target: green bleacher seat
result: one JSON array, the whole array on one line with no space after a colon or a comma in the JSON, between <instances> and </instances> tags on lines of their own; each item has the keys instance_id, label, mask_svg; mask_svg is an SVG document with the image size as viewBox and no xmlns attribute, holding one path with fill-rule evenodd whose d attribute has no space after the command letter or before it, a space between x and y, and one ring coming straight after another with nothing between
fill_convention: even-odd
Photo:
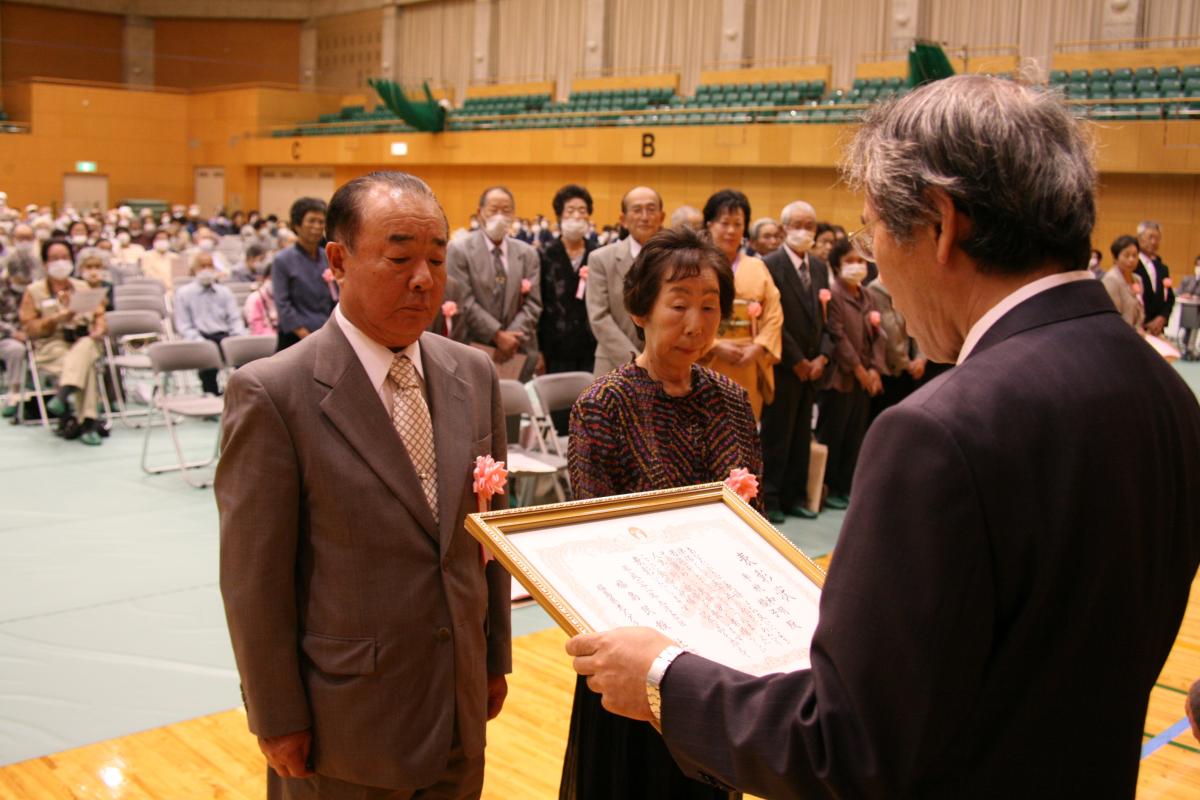
<instances>
[{"instance_id":1,"label":"green bleacher seat","mask_svg":"<svg viewBox=\"0 0 1200 800\"><path fill-rule=\"evenodd\" d=\"M1049 81L1051 85L1057 85L1067 83L1069 79L1069 74L1063 70L1052 70L1050 73L1050 79Z\"/></svg>"},{"instance_id":2,"label":"green bleacher seat","mask_svg":"<svg viewBox=\"0 0 1200 800\"><path fill-rule=\"evenodd\" d=\"M806 95L808 93L810 85L808 81L796 81L792 83L790 88L785 88L785 92L789 93L794 92L802 96Z\"/></svg>"},{"instance_id":3,"label":"green bleacher seat","mask_svg":"<svg viewBox=\"0 0 1200 800\"><path fill-rule=\"evenodd\" d=\"M1157 70L1153 67L1145 66L1137 68L1134 74L1136 80L1140 81L1147 80L1157 80Z\"/></svg>"},{"instance_id":4,"label":"green bleacher seat","mask_svg":"<svg viewBox=\"0 0 1200 800\"><path fill-rule=\"evenodd\" d=\"M1132 69L1125 67L1113 69L1112 74L1114 81L1128 81L1132 82L1134 79L1134 73Z\"/></svg>"},{"instance_id":5,"label":"green bleacher seat","mask_svg":"<svg viewBox=\"0 0 1200 800\"><path fill-rule=\"evenodd\" d=\"M798 91L793 90L785 93L783 102L788 105L799 105L802 101L802 94Z\"/></svg>"},{"instance_id":6,"label":"green bleacher seat","mask_svg":"<svg viewBox=\"0 0 1200 800\"><path fill-rule=\"evenodd\" d=\"M1069 78L1071 82L1087 82L1090 76L1088 69L1076 69L1071 70Z\"/></svg>"},{"instance_id":7,"label":"green bleacher seat","mask_svg":"<svg viewBox=\"0 0 1200 800\"><path fill-rule=\"evenodd\" d=\"M1098 68L1093 70L1092 69L1090 76L1093 83L1097 80L1111 80L1112 75L1111 70L1104 68Z\"/></svg>"},{"instance_id":8,"label":"green bleacher seat","mask_svg":"<svg viewBox=\"0 0 1200 800\"><path fill-rule=\"evenodd\" d=\"M768 96L768 101L773 104L779 104L784 102L785 96L784 91L777 89L770 92Z\"/></svg>"},{"instance_id":9,"label":"green bleacher seat","mask_svg":"<svg viewBox=\"0 0 1200 800\"><path fill-rule=\"evenodd\" d=\"M877 89L881 88L884 84L884 80L881 78L876 77L867 80L867 86L873 88Z\"/></svg>"},{"instance_id":10,"label":"green bleacher seat","mask_svg":"<svg viewBox=\"0 0 1200 800\"><path fill-rule=\"evenodd\" d=\"M1182 79L1186 81L1195 78L1200 78L1200 65L1190 65L1183 68L1181 75Z\"/></svg>"},{"instance_id":11,"label":"green bleacher seat","mask_svg":"<svg viewBox=\"0 0 1200 800\"><path fill-rule=\"evenodd\" d=\"M808 90L808 96L813 99L818 99L824 95L826 88L825 80L814 80L809 83Z\"/></svg>"},{"instance_id":12,"label":"green bleacher seat","mask_svg":"<svg viewBox=\"0 0 1200 800\"><path fill-rule=\"evenodd\" d=\"M809 113L809 120L816 122L822 122L828 119L828 112L824 109L815 109Z\"/></svg>"},{"instance_id":13,"label":"green bleacher seat","mask_svg":"<svg viewBox=\"0 0 1200 800\"><path fill-rule=\"evenodd\" d=\"M879 87L870 86L864 89L863 89L860 95L860 102L871 102L878 98L880 91Z\"/></svg>"},{"instance_id":14,"label":"green bleacher seat","mask_svg":"<svg viewBox=\"0 0 1200 800\"><path fill-rule=\"evenodd\" d=\"M1107 84L1097 85L1093 84L1089 89L1089 98L1094 99L1111 99L1113 94L1109 85Z\"/></svg>"},{"instance_id":15,"label":"green bleacher seat","mask_svg":"<svg viewBox=\"0 0 1200 800\"><path fill-rule=\"evenodd\" d=\"M895 76L887 79L886 85L890 88L894 90L901 88L906 80L897 76Z\"/></svg>"},{"instance_id":16,"label":"green bleacher seat","mask_svg":"<svg viewBox=\"0 0 1200 800\"><path fill-rule=\"evenodd\" d=\"M1158 91L1158 84L1157 80L1149 79L1140 79L1136 81L1135 87L1136 91L1142 92L1149 91Z\"/></svg>"},{"instance_id":17,"label":"green bleacher seat","mask_svg":"<svg viewBox=\"0 0 1200 800\"><path fill-rule=\"evenodd\" d=\"M1132 81L1124 80L1115 80L1112 85L1113 92L1118 94L1123 93L1132 93L1134 90L1134 85Z\"/></svg>"},{"instance_id":18,"label":"green bleacher seat","mask_svg":"<svg viewBox=\"0 0 1200 800\"><path fill-rule=\"evenodd\" d=\"M754 105L764 105L768 103L770 98L769 93L765 90L755 91L753 98Z\"/></svg>"},{"instance_id":19,"label":"green bleacher seat","mask_svg":"<svg viewBox=\"0 0 1200 800\"><path fill-rule=\"evenodd\" d=\"M1161 119L1163 115L1163 107L1159 104L1145 104L1139 106L1137 110L1138 119L1145 120Z\"/></svg>"},{"instance_id":20,"label":"green bleacher seat","mask_svg":"<svg viewBox=\"0 0 1200 800\"><path fill-rule=\"evenodd\" d=\"M1160 80L1165 79L1169 79L1176 80L1180 79L1180 67L1171 65L1160 67L1158 71L1158 76Z\"/></svg>"},{"instance_id":21,"label":"green bleacher seat","mask_svg":"<svg viewBox=\"0 0 1200 800\"><path fill-rule=\"evenodd\" d=\"M1188 96L1200 96L1200 75L1186 79L1184 89Z\"/></svg>"},{"instance_id":22,"label":"green bleacher seat","mask_svg":"<svg viewBox=\"0 0 1200 800\"><path fill-rule=\"evenodd\" d=\"M1087 85L1078 83L1068 84L1068 97L1071 99L1086 99L1088 96L1089 88Z\"/></svg>"},{"instance_id":23,"label":"green bleacher seat","mask_svg":"<svg viewBox=\"0 0 1200 800\"><path fill-rule=\"evenodd\" d=\"M854 90L858 90L864 88L867 84L867 80L863 78L855 78L851 88Z\"/></svg>"},{"instance_id":24,"label":"green bleacher seat","mask_svg":"<svg viewBox=\"0 0 1200 800\"><path fill-rule=\"evenodd\" d=\"M1136 94L1131 91L1115 91L1113 94L1115 100L1129 100L1136 99Z\"/></svg>"}]
</instances>

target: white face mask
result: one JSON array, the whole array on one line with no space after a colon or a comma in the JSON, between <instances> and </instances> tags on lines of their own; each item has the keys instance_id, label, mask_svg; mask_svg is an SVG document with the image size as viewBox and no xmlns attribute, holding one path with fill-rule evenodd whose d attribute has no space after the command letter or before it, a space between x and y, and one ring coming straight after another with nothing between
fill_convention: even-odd
<instances>
[{"instance_id":1,"label":"white face mask","mask_svg":"<svg viewBox=\"0 0 1200 800\"><path fill-rule=\"evenodd\" d=\"M168 240L164 238L158 238L153 243L153 247L155 251L162 253L168 252L170 245Z\"/></svg>"},{"instance_id":2,"label":"white face mask","mask_svg":"<svg viewBox=\"0 0 1200 800\"><path fill-rule=\"evenodd\" d=\"M840 277L847 282L854 284L861 284L868 274L868 269L866 263L861 261L850 261L852 262L843 263L840 269Z\"/></svg>"},{"instance_id":3,"label":"white face mask","mask_svg":"<svg viewBox=\"0 0 1200 800\"><path fill-rule=\"evenodd\" d=\"M209 268L205 268L198 271L196 274L197 281L203 286L210 286L216 281L216 274L215 270Z\"/></svg>"},{"instance_id":4,"label":"white face mask","mask_svg":"<svg viewBox=\"0 0 1200 800\"><path fill-rule=\"evenodd\" d=\"M143 225L142 230L143 234L153 234L157 230L157 226L153 223L148 222Z\"/></svg>"},{"instance_id":5,"label":"white face mask","mask_svg":"<svg viewBox=\"0 0 1200 800\"><path fill-rule=\"evenodd\" d=\"M198 244L199 249L205 252L209 252L213 251L215 247L215 243L210 239L205 238L199 241Z\"/></svg>"},{"instance_id":6,"label":"white face mask","mask_svg":"<svg viewBox=\"0 0 1200 800\"><path fill-rule=\"evenodd\" d=\"M71 261L66 259L59 259L49 262L46 266L47 274L52 278L56 280L64 280L71 276L73 269L73 265Z\"/></svg>"},{"instance_id":7,"label":"white face mask","mask_svg":"<svg viewBox=\"0 0 1200 800\"><path fill-rule=\"evenodd\" d=\"M502 239L507 233L512 224L511 219L502 214L497 214L485 220L484 225L487 236L494 241Z\"/></svg>"},{"instance_id":8,"label":"white face mask","mask_svg":"<svg viewBox=\"0 0 1200 800\"><path fill-rule=\"evenodd\" d=\"M814 238L811 232L806 229L788 229L786 237L787 246L795 252L802 254L809 252L814 244Z\"/></svg>"},{"instance_id":9,"label":"white face mask","mask_svg":"<svg viewBox=\"0 0 1200 800\"><path fill-rule=\"evenodd\" d=\"M131 241L131 236L127 233L124 232L117 234L116 239L119 244L123 247L129 245Z\"/></svg>"},{"instance_id":10,"label":"white face mask","mask_svg":"<svg viewBox=\"0 0 1200 800\"><path fill-rule=\"evenodd\" d=\"M84 235L73 235L70 240L73 245L77 246L84 246L87 242L87 237Z\"/></svg>"},{"instance_id":11,"label":"white face mask","mask_svg":"<svg viewBox=\"0 0 1200 800\"><path fill-rule=\"evenodd\" d=\"M572 217L561 220L560 229L563 239L570 241L577 241L583 238L586 234L588 230L588 223L584 219Z\"/></svg>"}]
</instances>

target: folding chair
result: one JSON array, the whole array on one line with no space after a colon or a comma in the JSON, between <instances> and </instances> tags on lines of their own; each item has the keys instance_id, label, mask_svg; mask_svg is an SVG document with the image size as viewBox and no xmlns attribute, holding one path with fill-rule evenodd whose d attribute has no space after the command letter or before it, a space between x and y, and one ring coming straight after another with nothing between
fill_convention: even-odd
<instances>
[{"instance_id":1,"label":"folding chair","mask_svg":"<svg viewBox=\"0 0 1200 800\"><path fill-rule=\"evenodd\" d=\"M122 283L113 287L114 305L117 300L132 297L152 297L161 298L165 296L165 290L159 285L152 283Z\"/></svg>"},{"instance_id":2,"label":"folding chair","mask_svg":"<svg viewBox=\"0 0 1200 800\"><path fill-rule=\"evenodd\" d=\"M116 294L117 289L123 287L114 287L114 311L151 311L157 313L161 319L167 317L167 309L163 295L159 293L151 294L132 293Z\"/></svg>"},{"instance_id":3,"label":"folding chair","mask_svg":"<svg viewBox=\"0 0 1200 800\"><path fill-rule=\"evenodd\" d=\"M254 360L269 357L276 352L277 338L272 335L245 335L228 336L220 342L226 365L232 369L236 369Z\"/></svg>"},{"instance_id":4,"label":"folding chair","mask_svg":"<svg viewBox=\"0 0 1200 800\"><path fill-rule=\"evenodd\" d=\"M142 470L150 475L179 470L186 483L198 489L211 485L212 479L193 480L189 471L212 465L218 459L220 443L220 428L219 424L212 455L203 461L187 461L176 428L175 416L199 418L220 417L224 404L222 398L203 395L176 395L170 393L170 378L174 373L204 369L220 369L222 365L221 356L216 344L208 340L192 341L159 342L149 346L148 353L156 379L156 383L150 409L161 411L164 425L171 439L178 460L174 464L151 465L147 462L153 425L146 425L141 462Z\"/></svg>"},{"instance_id":5,"label":"folding chair","mask_svg":"<svg viewBox=\"0 0 1200 800\"><path fill-rule=\"evenodd\" d=\"M26 356L20 376L16 424L41 424L44 428L49 429L49 417L46 406L45 395L53 391L49 384L44 382L36 363L33 340L27 339L25 343ZM39 413L39 419L35 421L27 420L25 416L25 408L31 394L37 405ZM27 381L32 381L32 393L27 388Z\"/></svg>"},{"instance_id":6,"label":"folding chair","mask_svg":"<svg viewBox=\"0 0 1200 800\"><path fill-rule=\"evenodd\" d=\"M578 398L596 380L590 372L574 371L576 372L551 373L534 377L530 384L545 415L538 439L543 452L552 452L557 456L565 458L567 437L558 435L549 416L556 411L569 410Z\"/></svg>"},{"instance_id":7,"label":"folding chair","mask_svg":"<svg viewBox=\"0 0 1200 800\"><path fill-rule=\"evenodd\" d=\"M529 505L538 476L553 475L555 495L560 502L565 501L566 497L558 477L560 473L565 476L567 463L565 458L547 453L533 453L517 444L509 444L508 449L509 456L508 473L515 485L514 495L519 506ZM531 399L523 383L513 380L500 380L499 383L504 414L510 431L515 430L516 436L510 437L514 443L519 439L520 423L523 417L527 417L536 430L537 423Z\"/></svg>"},{"instance_id":8,"label":"folding chair","mask_svg":"<svg viewBox=\"0 0 1200 800\"><path fill-rule=\"evenodd\" d=\"M106 316L108 332L104 339L104 360L115 397L117 415L123 425L131 429L140 429L143 423L130 421L134 417L148 417L149 410L129 412L124 389L124 371L152 371L152 365L148 355L143 352L130 352L126 349L135 342L151 343L164 338L165 334L162 317L156 311L142 310L111 311Z\"/></svg>"}]
</instances>

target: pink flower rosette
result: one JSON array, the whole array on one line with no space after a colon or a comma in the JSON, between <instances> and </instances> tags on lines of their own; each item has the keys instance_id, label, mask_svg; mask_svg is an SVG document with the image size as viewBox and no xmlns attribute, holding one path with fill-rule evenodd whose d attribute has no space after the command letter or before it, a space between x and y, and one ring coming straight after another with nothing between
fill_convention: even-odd
<instances>
[{"instance_id":1,"label":"pink flower rosette","mask_svg":"<svg viewBox=\"0 0 1200 800\"><path fill-rule=\"evenodd\" d=\"M322 274L322 278L326 283L331 296L336 302L338 299L338 294L336 285L336 281L331 269L327 268Z\"/></svg>"},{"instance_id":2,"label":"pink flower rosette","mask_svg":"<svg viewBox=\"0 0 1200 800\"><path fill-rule=\"evenodd\" d=\"M752 338L757 336L758 320L762 315L763 311L762 303L758 301L751 301L747 307L747 313L750 320L751 334Z\"/></svg>"},{"instance_id":3,"label":"pink flower rosette","mask_svg":"<svg viewBox=\"0 0 1200 800\"><path fill-rule=\"evenodd\" d=\"M743 501L748 503L757 496L759 487L757 477L745 468L733 468L724 483L738 495Z\"/></svg>"},{"instance_id":4,"label":"pink flower rosette","mask_svg":"<svg viewBox=\"0 0 1200 800\"><path fill-rule=\"evenodd\" d=\"M588 274L588 267L584 265L579 268L577 289L574 297L578 300L583 299L585 293Z\"/></svg>"},{"instance_id":5,"label":"pink flower rosette","mask_svg":"<svg viewBox=\"0 0 1200 800\"><path fill-rule=\"evenodd\" d=\"M522 295L528 294L532 288L532 284L530 280L524 277L521 281L520 290Z\"/></svg>"},{"instance_id":6,"label":"pink flower rosette","mask_svg":"<svg viewBox=\"0 0 1200 800\"><path fill-rule=\"evenodd\" d=\"M505 462L497 462L489 455L477 457L473 473L473 490L476 494L479 514L488 511L491 500L495 495L503 493L506 487L507 473ZM482 544L480 544L482 564L486 565L493 557Z\"/></svg>"},{"instance_id":7,"label":"pink flower rosette","mask_svg":"<svg viewBox=\"0 0 1200 800\"><path fill-rule=\"evenodd\" d=\"M1162 282L1164 289L1169 290L1172 288L1173 284L1171 277L1165 277Z\"/></svg>"},{"instance_id":8,"label":"pink flower rosette","mask_svg":"<svg viewBox=\"0 0 1200 800\"><path fill-rule=\"evenodd\" d=\"M827 307L832 296L831 291L827 288L823 288L819 291L818 295L822 308L823 318L827 317Z\"/></svg>"},{"instance_id":9,"label":"pink flower rosette","mask_svg":"<svg viewBox=\"0 0 1200 800\"><path fill-rule=\"evenodd\" d=\"M1131 282L1130 286L1134 294L1140 296L1143 292L1143 288L1142 283L1140 279L1136 279Z\"/></svg>"},{"instance_id":10,"label":"pink flower rosette","mask_svg":"<svg viewBox=\"0 0 1200 800\"><path fill-rule=\"evenodd\" d=\"M878 329L881 325L882 321L881 313L876 310L869 311L868 317L869 323L874 327Z\"/></svg>"},{"instance_id":11,"label":"pink flower rosette","mask_svg":"<svg viewBox=\"0 0 1200 800\"><path fill-rule=\"evenodd\" d=\"M441 305L441 312L444 319L445 329L445 335L449 337L452 330L452 318L458 314L458 307L456 301L448 300Z\"/></svg>"}]
</instances>

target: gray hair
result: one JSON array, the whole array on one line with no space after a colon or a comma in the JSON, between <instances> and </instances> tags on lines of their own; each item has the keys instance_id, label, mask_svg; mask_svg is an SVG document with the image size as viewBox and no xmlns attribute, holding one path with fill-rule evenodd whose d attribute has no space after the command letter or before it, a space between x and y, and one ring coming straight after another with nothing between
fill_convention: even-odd
<instances>
[{"instance_id":1,"label":"gray hair","mask_svg":"<svg viewBox=\"0 0 1200 800\"><path fill-rule=\"evenodd\" d=\"M779 223L771 217L764 217L757 220L751 225L749 237L752 240L758 240L762 228L767 225L774 225L778 227Z\"/></svg>"},{"instance_id":2,"label":"gray hair","mask_svg":"<svg viewBox=\"0 0 1200 800\"><path fill-rule=\"evenodd\" d=\"M691 219L702 216L701 212L697 209L689 205L683 205L674 211L671 216L669 222L669 227L674 227L687 224Z\"/></svg>"},{"instance_id":3,"label":"gray hair","mask_svg":"<svg viewBox=\"0 0 1200 800\"><path fill-rule=\"evenodd\" d=\"M842 170L851 187L864 193L889 233L902 242L910 239L917 227L937 223L939 214L929 195L935 190L945 191L957 210L971 219L971 230L959 244L981 272L1022 274L1051 261L1067 269L1083 269L1090 257L1090 237L1095 221L1095 172L1091 146L1081 127L1054 93L984 76L958 76L930 83L904 97L872 108L850 146Z\"/></svg>"},{"instance_id":4,"label":"gray hair","mask_svg":"<svg viewBox=\"0 0 1200 800\"><path fill-rule=\"evenodd\" d=\"M1140 236L1148 230L1158 231L1161 235L1161 228L1158 222L1153 220L1144 220L1138 223L1136 231L1137 235Z\"/></svg>"},{"instance_id":5,"label":"gray hair","mask_svg":"<svg viewBox=\"0 0 1200 800\"><path fill-rule=\"evenodd\" d=\"M816 212L814 207L806 201L798 200L790 203L784 207L781 213L781 224L785 227L787 227L793 216L802 212L806 212L811 215L815 223L816 220Z\"/></svg>"}]
</instances>

